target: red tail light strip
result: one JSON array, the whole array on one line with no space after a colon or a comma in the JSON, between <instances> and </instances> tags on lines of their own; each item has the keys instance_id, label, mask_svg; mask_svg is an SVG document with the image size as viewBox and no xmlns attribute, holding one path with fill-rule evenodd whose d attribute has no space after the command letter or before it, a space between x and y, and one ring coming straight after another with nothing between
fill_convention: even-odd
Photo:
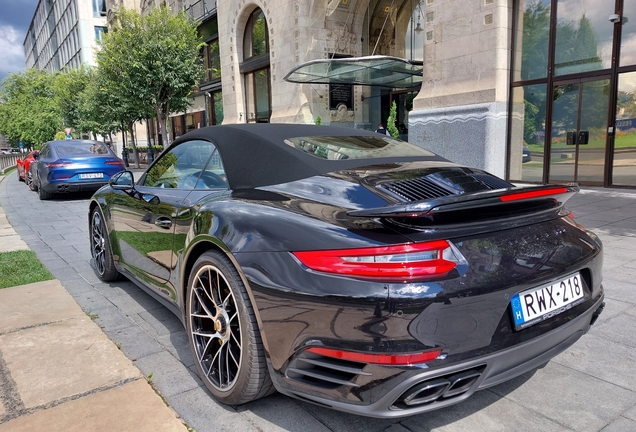
<instances>
[{"instance_id":1,"label":"red tail light strip","mask_svg":"<svg viewBox=\"0 0 636 432\"><path fill-rule=\"evenodd\" d=\"M441 353L442 349L436 349L431 351L416 353L395 354L383 353L366 353L347 351L321 347L312 347L306 350L312 353L334 358L363 363L386 365L410 365L429 362L437 358Z\"/></svg>"},{"instance_id":2,"label":"red tail light strip","mask_svg":"<svg viewBox=\"0 0 636 432\"><path fill-rule=\"evenodd\" d=\"M456 267L457 263L444 258L444 251L451 249L448 242L443 240L409 244L402 245L365 248L292 252L307 267L317 271L341 275L406 281L434 277L443 277Z\"/></svg>"},{"instance_id":3,"label":"red tail light strip","mask_svg":"<svg viewBox=\"0 0 636 432\"><path fill-rule=\"evenodd\" d=\"M516 201L521 200L540 197L552 195L562 194L567 192L567 188L563 187L557 187L555 188L543 189L534 191L530 191L514 193L507 195L501 196L500 200L504 202Z\"/></svg>"},{"instance_id":4,"label":"red tail light strip","mask_svg":"<svg viewBox=\"0 0 636 432\"><path fill-rule=\"evenodd\" d=\"M73 165L73 163L69 162L53 162L46 164L47 169L48 168L60 168Z\"/></svg>"}]
</instances>

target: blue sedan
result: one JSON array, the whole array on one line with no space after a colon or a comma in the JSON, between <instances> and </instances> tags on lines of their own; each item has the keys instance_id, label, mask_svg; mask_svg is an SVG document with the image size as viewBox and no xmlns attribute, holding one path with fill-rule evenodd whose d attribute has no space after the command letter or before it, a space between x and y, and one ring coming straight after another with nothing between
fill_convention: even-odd
<instances>
[{"instance_id":1,"label":"blue sedan","mask_svg":"<svg viewBox=\"0 0 636 432\"><path fill-rule=\"evenodd\" d=\"M89 140L59 140L45 143L40 151L35 155L35 160L31 165L34 190L38 191L40 200L51 199L55 193L64 193L86 191L95 191L107 183L111 177L124 169L124 162L116 156L110 148L102 142Z\"/></svg>"}]
</instances>

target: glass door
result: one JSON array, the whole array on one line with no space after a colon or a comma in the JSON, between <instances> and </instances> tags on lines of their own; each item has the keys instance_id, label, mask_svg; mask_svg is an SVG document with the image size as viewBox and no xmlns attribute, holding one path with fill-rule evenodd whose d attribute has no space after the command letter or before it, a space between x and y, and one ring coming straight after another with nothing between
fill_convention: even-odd
<instances>
[{"instance_id":1,"label":"glass door","mask_svg":"<svg viewBox=\"0 0 636 432\"><path fill-rule=\"evenodd\" d=\"M607 128L610 88L610 81L608 77L603 79L581 79L554 83L552 95L553 99L551 130L551 143L549 177L549 182L576 182L603 185L606 161Z\"/></svg>"}]
</instances>

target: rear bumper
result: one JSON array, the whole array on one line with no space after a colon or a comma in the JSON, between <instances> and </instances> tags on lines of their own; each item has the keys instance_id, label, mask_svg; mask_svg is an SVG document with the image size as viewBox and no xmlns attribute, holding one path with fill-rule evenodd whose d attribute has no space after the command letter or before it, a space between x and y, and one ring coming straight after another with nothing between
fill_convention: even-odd
<instances>
[{"instance_id":1,"label":"rear bumper","mask_svg":"<svg viewBox=\"0 0 636 432\"><path fill-rule=\"evenodd\" d=\"M44 191L48 193L69 193L95 191L99 189L108 183L107 181L91 181L89 182L59 182L49 183L41 186Z\"/></svg>"},{"instance_id":2,"label":"rear bumper","mask_svg":"<svg viewBox=\"0 0 636 432\"><path fill-rule=\"evenodd\" d=\"M379 397L372 404L364 404L351 400L347 400L345 396L336 400L330 399L313 390L309 386L298 384L289 378L289 372L285 376L272 372L276 389L283 394L349 413L381 418L393 418L414 415L442 408L465 400L478 390L487 388L504 382L541 366L568 348L586 333L602 308L604 295L600 294L593 306L573 320L543 335L513 347L444 367L428 370L426 366L403 368L380 366L367 366L364 370L373 374L368 385L373 388L341 389L340 395L350 392L370 391ZM405 398L415 395L414 399L427 400L423 403L409 405L404 403ZM450 390L444 390L445 382L449 382ZM453 391L453 382L458 382ZM439 388L439 395L434 395ZM428 387L432 390L421 390Z\"/></svg>"}]
</instances>

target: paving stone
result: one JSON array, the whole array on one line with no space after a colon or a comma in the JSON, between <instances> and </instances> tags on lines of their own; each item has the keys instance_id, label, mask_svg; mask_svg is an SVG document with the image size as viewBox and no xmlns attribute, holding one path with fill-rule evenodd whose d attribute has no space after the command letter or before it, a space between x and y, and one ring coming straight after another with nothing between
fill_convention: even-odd
<instances>
[{"instance_id":1,"label":"paving stone","mask_svg":"<svg viewBox=\"0 0 636 432\"><path fill-rule=\"evenodd\" d=\"M627 304L636 304L636 296L633 282L619 281L607 278L606 276L603 282L603 287L605 290L605 298L609 298Z\"/></svg>"},{"instance_id":2,"label":"paving stone","mask_svg":"<svg viewBox=\"0 0 636 432\"><path fill-rule=\"evenodd\" d=\"M92 394L82 398L69 401L49 409L36 412L0 425L0 432L29 432L36 431L59 432L109 431L164 432L186 432L187 428L171 409L167 407L144 380L136 380L125 385Z\"/></svg>"},{"instance_id":3,"label":"paving stone","mask_svg":"<svg viewBox=\"0 0 636 432\"><path fill-rule=\"evenodd\" d=\"M620 344L629 346L636 350L636 321L633 316L627 313L622 313L594 326L594 335ZM635 306L630 309L636 309L636 306ZM633 359L636 360L636 355Z\"/></svg>"},{"instance_id":4,"label":"paving stone","mask_svg":"<svg viewBox=\"0 0 636 432\"><path fill-rule=\"evenodd\" d=\"M285 431L324 432L330 432L329 428L323 424L317 419L307 413L306 409L298 404L295 400L280 394L275 394L250 403L237 407L238 412L247 419L260 431L266 432ZM406 430L400 431L397 430L393 432L407 432Z\"/></svg>"},{"instance_id":5,"label":"paving stone","mask_svg":"<svg viewBox=\"0 0 636 432\"><path fill-rule=\"evenodd\" d=\"M633 406L623 414L625 417L630 419L636 421L636 405Z\"/></svg>"},{"instance_id":6,"label":"paving stone","mask_svg":"<svg viewBox=\"0 0 636 432\"><path fill-rule=\"evenodd\" d=\"M166 349L154 339L149 336L137 326L131 326L116 329L104 328L102 329L112 341L119 345L120 350L131 360L135 361L143 357L162 352Z\"/></svg>"},{"instance_id":7,"label":"paving stone","mask_svg":"<svg viewBox=\"0 0 636 432\"><path fill-rule=\"evenodd\" d=\"M135 361L135 365L147 378L152 372L152 381L153 385L160 393L166 397L180 394L201 386L203 384L196 374L192 373L189 369L185 368L177 359L168 352L163 351L158 353L139 358Z\"/></svg>"},{"instance_id":8,"label":"paving stone","mask_svg":"<svg viewBox=\"0 0 636 432\"><path fill-rule=\"evenodd\" d=\"M410 431L415 432L428 431L447 432L482 431L492 432L496 431L507 432L511 431L522 432L541 431L550 432L569 431L570 429L552 421L541 414L518 404L506 398L502 398L487 390L478 392L462 403L426 414L410 417L399 422Z\"/></svg>"},{"instance_id":9,"label":"paving stone","mask_svg":"<svg viewBox=\"0 0 636 432\"><path fill-rule=\"evenodd\" d=\"M53 280L25 285L18 287L7 288L0 290L0 334L5 333L19 329L67 319L82 317L84 315L74 300L57 280ZM29 308L23 308L26 303Z\"/></svg>"},{"instance_id":10,"label":"paving stone","mask_svg":"<svg viewBox=\"0 0 636 432\"><path fill-rule=\"evenodd\" d=\"M636 431L636 421L624 417L620 417L602 430L602 432L632 432Z\"/></svg>"},{"instance_id":11,"label":"paving stone","mask_svg":"<svg viewBox=\"0 0 636 432\"><path fill-rule=\"evenodd\" d=\"M168 402L179 414L189 427L199 432L260 432L258 428L251 423L248 419L238 413L233 407L216 402L203 388L196 388L173 397L166 397Z\"/></svg>"},{"instance_id":12,"label":"paving stone","mask_svg":"<svg viewBox=\"0 0 636 432\"><path fill-rule=\"evenodd\" d=\"M526 377L511 380L492 388L493 392L537 413L553 422L578 431L599 431L636 402L636 393L608 382L573 369L582 362L577 357L578 351L572 352L568 350L566 356L562 354L534 374L531 378L519 385L518 380ZM544 430L542 427L534 430Z\"/></svg>"},{"instance_id":13,"label":"paving stone","mask_svg":"<svg viewBox=\"0 0 636 432\"><path fill-rule=\"evenodd\" d=\"M368 432L380 432L401 420L399 419L380 419L367 417L363 417L330 409L324 407L301 401L295 402L306 411L312 417L316 418L332 431L339 432L346 432L356 430Z\"/></svg>"},{"instance_id":14,"label":"paving stone","mask_svg":"<svg viewBox=\"0 0 636 432\"><path fill-rule=\"evenodd\" d=\"M22 400L26 408L31 408L60 399L70 397L125 380L139 377L139 372L130 362L88 317L78 317L66 321L30 328L0 336L0 344L6 366L15 382Z\"/></svg>"}]
</instances>

